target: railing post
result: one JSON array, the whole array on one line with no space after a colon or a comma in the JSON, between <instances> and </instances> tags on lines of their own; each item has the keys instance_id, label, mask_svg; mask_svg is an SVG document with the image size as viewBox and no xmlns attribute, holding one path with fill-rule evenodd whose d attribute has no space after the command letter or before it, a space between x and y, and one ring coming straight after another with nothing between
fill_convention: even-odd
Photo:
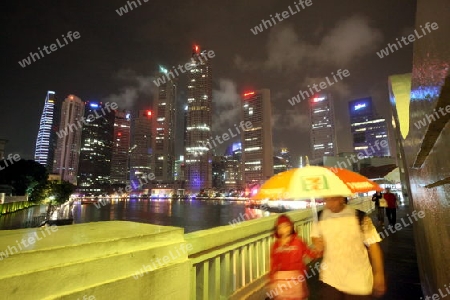
<instances>
[{"instance_id":1,"label":"railing post","mask_svg":"<svg viewBox=\"0 0 450 300\"><path fill-rule=\"evenodd\" d=\"M221 277L220 266L220 256L216 256L212 261L212 272L210 272L213 277L210 283L210 287L211 291L209 294L213 296L208 299L220 299L220 294L221 290L220 286L221 280L220 275Z\"/></svg>"},{"instance_id":2,"label":"railing post","mask_svg":"<svg viewBox=\"0 0 450 300\"><path fill-rule=\"evenodd\" d=\"M226 298L230 295L231 295L232 290L231 288L232 284L231 283L233 279L233 275L231 267L231 257L230 252L226 252L223 256L220 269L221 269L221 295L225 297Z\"/></svg>"},{"instance_id":3,"label":"railing post","mask_svg":"<svg viewBox=\"0 0 450 300\"><path fill-rule=\"evenodd\" d=\"M197 270L196 265L194 265L191 267L190 278L191 282L190 283L190 300L196 300L197 298L197 276Z\"/></svg>"}]
</instances>

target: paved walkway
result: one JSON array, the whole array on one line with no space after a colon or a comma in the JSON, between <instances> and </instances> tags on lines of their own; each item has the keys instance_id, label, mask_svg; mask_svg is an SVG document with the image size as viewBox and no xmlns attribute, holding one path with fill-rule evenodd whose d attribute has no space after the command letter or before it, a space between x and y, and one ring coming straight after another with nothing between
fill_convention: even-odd
<instances>
[{"instance_id":1,"label":"paved walkway","mask_svg":"<svg viewBox=\"0 0 450 300\"><path fill-rule=\"evenodd\" d=\"M381 246L384 254L386 278L388 289L386 295L379 299L398 300L408 300L423 299L423 295L421 290L413 232L413 227L414 223L411 224L408 218L409 208L404 206L397 209L397 222L402 224L402 229L394 233L389 232L381 243ZM308 280L308 284L310 291L310 295L309 300L314 300L318 299L318 288L319 284L318 277L314 276ZM377 223L376 214L373 213L370 215L375 225ZM380 233L383 232L383 228L377 226L377 229ZM404 226L401 221L402 217L404 222L408 226Z\"/></svg>"}]
</instances>

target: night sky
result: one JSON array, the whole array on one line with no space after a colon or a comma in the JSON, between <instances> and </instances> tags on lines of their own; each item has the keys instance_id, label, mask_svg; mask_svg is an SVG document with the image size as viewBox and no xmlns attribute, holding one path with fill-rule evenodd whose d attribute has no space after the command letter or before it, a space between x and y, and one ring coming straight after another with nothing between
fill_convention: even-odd
<instances>
[{"instance_id":1,"label":"night sky","mask_svg":"<svg viewBox=\"0 0 450 300\"><path fill-rule=\"evenodd\" d=\"M201 1L178 1L140 0L141 5L121 16L115 11L128 3L124 0L70 1L35 1L2 1L1 70L0 138L9 139L5 153L18 153L24 158L33 158L39 122L47 90L54 90L60 102L69 94L75 94L83 100L116 101L121 108L134 109L150 108L156 87L152 81L159 64L168 68L188 62L194 44L214 51L215 56L212 60L214 89L213 98L214 115L213 132L218 135L226 132L239 118L239 95L250 89L270 88L272 97L274 148L288 147L294 155L310 155L309 119L306 101L292 107L287 101L310 84L318 83L338 69L348 69L351 75L325 91L332 93L335 99L337 131L339 152L352 150L347 108L348 101L361 97L372 96L377 110L384 118L389 116L387 79L389 75L411 72L413 46L408 46L382 59L375 53L413 30L415 17L416 0L382 0L374 1L352 0L312 0L312 5L256 35L250 30L272 15L294 8L294 0ZM23 68L17 63L44 46L54 43L69 31L81 33L79 38ZM181 109L186 102L186 77L181 75L177 107ZM177 154L183 154L178 142ZM224 154L222 146L217 153Z\"/></svg>"}]
</instances>

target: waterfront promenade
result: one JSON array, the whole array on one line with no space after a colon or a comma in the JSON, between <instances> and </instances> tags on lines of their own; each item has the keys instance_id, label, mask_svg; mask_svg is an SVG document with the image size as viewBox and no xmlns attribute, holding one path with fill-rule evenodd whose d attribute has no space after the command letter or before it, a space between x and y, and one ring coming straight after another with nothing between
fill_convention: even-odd
<instances>
[{"instance_id":1,"label":"waterfront promenade","mask_svg":"<svg viewBox=\"0 0 450 300\"><path fill-rule=\"evenodd\" d=\"M243 222L231 226L219 226L187 233L180 227L162 226L125 221L94 222L54 228L56 232L43 238L42 229L32 228L0 231L0 248L5 254L2 261L3 267L0 278L5 283L1 289L8 299L74 299L93 294L97 299L159 299L168 295L182 299L208 300L213 299L264 299L266 295L265 285L267 278L269 249L273 239L273 224L278 216L271 216ZM385 257L388 291L383 299L418 299L422 296L418 274L412 229L414 222L385 237L381 244ZM296 229L308 242L312 220L310 210L300 210L287 213L295 223ZM23 236L39 236L31 248L20 248L17 243ZM360 199L350 204L356 208L366 211L371 211L373 203L369 200ZM314 275L309 281L311 300L317 299L318 277ZM214 212L218 213L225 208L218 205L209 206L213 211L203 210L203 214ZM232 210L221 213L224 222L230 220ZM399 210L398 221L406 216L407 208L403 207ZM55 272L62 275L58 282L51 281ZM180 207L170 212L186 212L187 207ZM47 282L44 289L37 283L40 279ZM154 261L163 261L167 262L155 266ZM102 213L102 209L95 209L90 212ZM143 276L136 275L145 270ZM181 251L184 246L189 252ZM88 278L78 276L84 273ZM74 281L74 277L84 279ZM214 219L218 214L211 214Z\"/></svg>"},{"instance_id":2,"label":"waterfront promenade","mask_svg":"<svg viewBox=\"0 0 450 300\"><path fill-rule=\"evenodd\" d=\"M423 299L423 295L421 290L419 272L417 262L417 257L413 233L414 222L411 223L408 219L407 214L410 214L408 206L402 206L397 211L397 222L401 224L402 217L407 226L402 225L402 228L394 233L388 232L390 236L386 236L380 244L384 254L386 278L387 282L387 291L384 297L379 299L394 300L408 300ZM314 300L318 299L319 280L317 276L309 278L308 283L311 294L309 300ZM376 223L376 212L372 212L370 215L375 225ZM381 226L376 226L379 233L385 232Z\"/></svg>"}]
</instances>

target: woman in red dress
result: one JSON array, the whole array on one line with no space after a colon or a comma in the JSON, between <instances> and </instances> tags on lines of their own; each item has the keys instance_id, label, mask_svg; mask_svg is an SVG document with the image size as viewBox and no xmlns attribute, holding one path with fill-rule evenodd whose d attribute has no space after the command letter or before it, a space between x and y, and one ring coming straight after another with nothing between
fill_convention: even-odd
<instances>
[{"instance_id":1,"label":"woman in red dress","mask_svg":"<svg viewBox=\"0 0 450 300\"><path fill-rule=\"evenodd\" d=\"M275 229L275 235L276 239L272 247L271 252L270 272L269 275L270 280L267 294L270 299L283 300L302 300L307 299L309 293L306 281L306 267L303 261L304 255L314 258L320 257L320 253L310 250L302 239L295 232L293 223L287 215L280 215L276 222Z\"/></svg>"}]
</instances>

